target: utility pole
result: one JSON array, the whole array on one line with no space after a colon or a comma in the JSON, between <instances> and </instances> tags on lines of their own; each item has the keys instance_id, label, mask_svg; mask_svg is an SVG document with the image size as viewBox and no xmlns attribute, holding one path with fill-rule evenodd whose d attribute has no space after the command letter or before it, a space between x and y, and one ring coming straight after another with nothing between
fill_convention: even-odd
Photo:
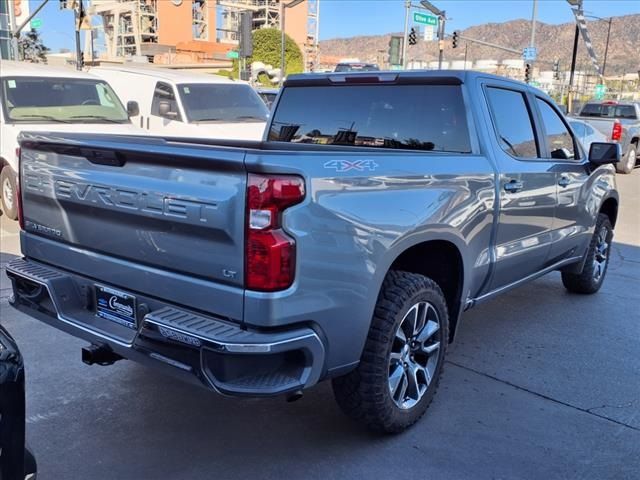
<instances>
[{"instance_id":1,"label":"utility pole","mask_svg":"<svg viewBox=\"0 0 640 480\"><path fill-rule=\"evenodd\" d=\"M537 0L533 0L533 7L531 23L531 28L530 47L535 47L535 38L536 28L537 6Z\"/></svg>"},{"instance_id":2,"label":"utility pole","mask_svg":"<svg viewBox=\"0 0 640 480\"><path fill-rule=\"evenodd\" d=\"M605 71L606 65L608 52L610 36L612 23L612 18L614 17L610 17L608 23L608 30L607 34L605 50L604 54L602 70L601 73L604 80L604 78Z\"/></svg>"},{"instance_id":3,"label":"utility pole","mask_svg":"<svg viewBox=\"0 0 640 480\"><path fill-rule=\"evenodd\" d=\"M409 21L411 6L411 0L405 0L405 14L404 33L404 37L402 55L402 68L405 69L407 68L407 52L409 29Z\"/></svg>"},{"instance_id":4,"label":"utility pole","mask_svg":"<svg viewBox=\"0 0 640 480\"><path fill-rule=\"evenodd\" d=\"M467 41L466 43L465 41L465 47L464 64L464 70L468 69L467 68L467 64L466 66L467 61L468 45Z\"/></svg>"},{"instance_id":5,"label":"utility pole","mask_svg":"<svg viewBox=\"0 0 640 480\"><path fill-rule=\"evenodd\" d=\"M295 7L297 5L303 2L305 0L292 0L285 5L284 0L280 0L279 4L280 10L279 14L280 18L281 40L281 51L280 74L280 87L282 87L284 81L285 73L285 41L286 37L285 28L285 14L287 8Z\"/></svg>"},{"instance_id":6,"label":"utility pole","mask_svg":"<svg viewBox=\"0 0 640 480\"><path fill-rule=\"evenodd\" d=\"M576 25L575 30L573 50L572 57L570 73L568 89L567 100L567 113L571 113L573 100L573 85L578 46L579 34L580 34L578 25Z\"/></svg>"},{"instance_id":7,"label":"utility pole","mask_svg":"<svg viewBox=\"0 0 640 480\"><path fill-rule=\"evenodd\" d=\"M421 0L420 3L424 8L432 13L438 17L438 32L439 60L439 69L443 68L442 67L444 52L445 23L446 19L446 12L443 10L438 9L438 8L427 0Z\"/></svg>"},{"instance_id":8,"label":"utility pole","mask_svg":"<svg viewBox=\"0 0 640 480\"><path fill-rule=\"evenodd\" d=\"M76 53L76 66L77 70L82 70L83 64L83 55L81 50L80 35L80 29L82 22L84 18L84 13L83 0L79 0L77 9L74 10L75 16L75 31Z\"/></svg>"}]
</instances>

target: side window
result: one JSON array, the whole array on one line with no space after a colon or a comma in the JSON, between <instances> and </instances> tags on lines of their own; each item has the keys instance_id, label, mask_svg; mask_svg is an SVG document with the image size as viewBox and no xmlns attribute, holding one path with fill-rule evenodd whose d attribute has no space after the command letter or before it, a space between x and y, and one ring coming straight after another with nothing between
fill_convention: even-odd
<instances>
[{"instance_id":1,"label":"side window","mask_svg":"<svg viewBox=\"0 0 640 480\"><path fill-rule=\"evenodd\" d=\"M548 147L550 151L550 158L563 160L576 158L575 146L574 139L562 118L547 102L539 98L535 98L541 114L547 141Z\"/></svg>"},{"instance_id":2,"label":"side window","mask_svg":"<svg viewBox=\"0 0 640 480\"><path fill-rule=\"evenodd\" d=\"M165 117L175 120L181 121L178 105L174 91L171 85L161 82L157 82L154 92L151 109L151 115L163 117L159 111L160 102L168 102L170 107L170 112L176 113L174 115Z\"/></svg>"},{"instance_id":3,"label":"side window","mask_svg":"<svg viewBox=\"0 0 640 480\"><path fill-rule=\"evenodd\" d=\"M517 91L494 87L488 87L487 92L489 106L492 113L495 129L502 148L512 156L525 159L534 159L539 157L536 138L528 107L523 93Z\"/></svg>"}]
</instances>

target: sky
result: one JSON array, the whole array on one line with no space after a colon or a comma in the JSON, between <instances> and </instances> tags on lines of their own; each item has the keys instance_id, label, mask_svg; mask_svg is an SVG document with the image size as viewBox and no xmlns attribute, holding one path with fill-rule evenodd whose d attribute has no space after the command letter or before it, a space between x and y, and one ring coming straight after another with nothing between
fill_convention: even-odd
<instances>
[{"instance_id":1,"label":"sky","mask_svg":"<svg viewBox=\"0 0 640 480\"><path fill-rule=\"evenodd\" d=\"M320 39L382 34L402 31L404 26L404 0L320 0ZM502 22L519 18L531 19L533 0L431 0L437 7L446 11L448 19L446 25L447 33L472 26L492 22ZM42 22L41 33L45 44L55 53L61 48L74 49L74 27L73 12L69 10L60 10L58 0L51 0L38 15ZM584 0L585 13L601 17L615 16L640 13L640 0ZM573 21L573 16L566 0L538 0L538 20L545 23L557 24ZM31 12L44 0L30 0Z\"/></svg>"}]
</instances>

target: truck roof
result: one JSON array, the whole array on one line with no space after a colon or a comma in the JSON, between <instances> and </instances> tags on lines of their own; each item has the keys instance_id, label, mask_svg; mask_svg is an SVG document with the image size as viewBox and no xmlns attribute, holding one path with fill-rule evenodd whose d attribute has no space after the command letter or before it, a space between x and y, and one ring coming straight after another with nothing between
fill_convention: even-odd
<instances>
[{"instance_id":1,"label":"truck roof","mask_svg":"<svg viewBox=\"0 0 640 480\"><path fill-rule=\"evenodd\" d=\"M632 100L627 101L609 100L590 100L584 103L587 104L608 105L631 106L640 105L640 103Z\"/></svg>"},{"instance_id":2,"label":"truck roof","mask_svg":"<svg viewBox=\"0 0 640 480\"><path fill-rule=\"evenodd\" d=\"M176 83L198 83L209 84L213 83L228 84L240 83L222 76L197 72L187 72L160 67L142 66L130 66L119 65L115 66L102 66L93 68L92 71L113 71L150 77Z\"/></svg>"},{"instance_id":3,"label":"truck roof","mask_svg":"<svg viewBox=\"0 0 640 480\"><path fill-rule=\"evenodd\" d=\"M2 66L0 69L0 77L42 77L65 78L98 79L95 76L83 71L79 71L69 67L57 67L27 62L20 62L16 61L2 60Z\"/></svg>"},{"instance_id":4,"label":"truck roof","mask_svg":"<svg viewBox=\"0 0 640 480\"><path fill-rule=\"evenodd\" d=\"M535 89L523 82L496 75L476 71L466 70L410 70L406 71L392 70L387 71L345 72L335 72L309 73L289 75L285 82L285 86L309 84L322 84L339 83L344 82L347 77L356 84L358 78L367 78L367 83L376 83L376 80L370 81L377 76L380 83L391 82L402 80L408 81L433 80L456 83L465 83L470 82L477 78L489 78Z\"/></svg>"}]
</instances>

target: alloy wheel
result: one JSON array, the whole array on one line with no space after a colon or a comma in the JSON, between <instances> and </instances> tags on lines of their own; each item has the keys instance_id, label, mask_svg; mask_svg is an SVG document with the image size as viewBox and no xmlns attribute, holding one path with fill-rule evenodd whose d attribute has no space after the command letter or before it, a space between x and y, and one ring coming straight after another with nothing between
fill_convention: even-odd
<instances>
[{"instance_id":1,"label":"alloy wheel","mask_svg":"<svg viewBox=\"0 0 640 480\"><path fill-rule=\"evenodd\" d=\"M10 178L5 178L2 187L2 192L4 204L9 211L13 208L14 198L14 190L9 179Z\"/></svg>"},{"instance_id":2,"label":"alloy wheel","mask_svg":"<svg viewBox=\"0 0 640 480\"><path fill-rule=\"evenodd\" d=\"M603 276L606 268L609 251L608 232L607 228L601 228L598 234L596 246L595 248L593 276L595 281L599 282Z\"/></svg>"},{"instance_id":3,"label":"alloy wheel","mask_svg":"<svg viewBox=\"0 0 640 480\"><path fill-rule=\"evenodd\" d=\"M389 366L389 390L394 403L401 409L410 409L422 399L435 375L438 365L441 342L440 320L436 309L428 302L418 302L410 308L399 325L395 334L391 351Z\"/></svg>"}]
</instances>

